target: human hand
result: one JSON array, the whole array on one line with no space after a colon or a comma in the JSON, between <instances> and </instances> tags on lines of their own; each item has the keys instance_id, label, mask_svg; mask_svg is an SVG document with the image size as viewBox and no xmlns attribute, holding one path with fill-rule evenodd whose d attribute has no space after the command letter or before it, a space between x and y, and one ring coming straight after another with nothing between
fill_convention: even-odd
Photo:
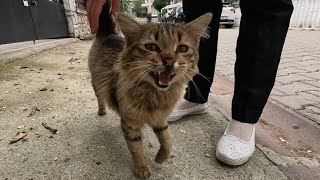
<instances>
[{"instance_id":1,"label":"human hand","mask_svg":"<svg viewBox=\"0 0 320 180\"><path fill-rule=\"evenodd\" d=\"M107 0L87 0L86 6L87 12L87 16L88 18L91 31L92 34L96 33L98 29L99 23L99 16L101 12L102 8L106 1ZM114 14L120 11L120 0L109 0L107 1L112 1L112 13L114 13Z\"/></svg>"}]
</instances>

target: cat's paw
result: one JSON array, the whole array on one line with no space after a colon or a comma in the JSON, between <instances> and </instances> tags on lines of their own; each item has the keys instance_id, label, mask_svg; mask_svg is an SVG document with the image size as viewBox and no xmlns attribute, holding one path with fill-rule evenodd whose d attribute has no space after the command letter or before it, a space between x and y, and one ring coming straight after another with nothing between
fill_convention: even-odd
<instances>
[{"instance_id":1,"label":"cat's paw","mask_svg":"<svg viewBox=\"0 0 320 180\"><path fill-rule=\"evenodd\" d=\"M134 167L134 172L137 177L142 178L146 178L150 177L151 173L151 170L150 169L147 165L145 166Z\"/></svg>"},{"instance_id":2,"label":"cat's paw","mask_svg":"<svg viewBox=\"0 0 320 180\"><path fill-rule=\"evenodd\" d=\"M162 151L159 151L156 156L155 159L156 162L160 164L164 163L169 157L170 155L170 153L166 153Z\"/></svg>"},{"instance_id":3,"label":"cat's paw","mask_svg":"<svg viewBox=\"0 0 320 180\"><path fill-rule=\"evenodd\" d=\"M106 110L98 110L98 115L101 116L105 115L106 114Z\"/></svg>"}]
</instances>

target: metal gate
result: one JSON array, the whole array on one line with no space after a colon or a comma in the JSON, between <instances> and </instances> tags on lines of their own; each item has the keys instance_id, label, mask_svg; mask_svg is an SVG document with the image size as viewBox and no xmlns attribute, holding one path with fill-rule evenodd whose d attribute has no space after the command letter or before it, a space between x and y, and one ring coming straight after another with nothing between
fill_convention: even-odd
<instances>
[{"instance_id":1,"label":"metal gate","mask_svg":"<svg viewBox=\"0 0 320 180\"><path fill-rule=\"evenodd\" d=\"M69 35L68 31L67 22L65 14L62 0L0 0L0 44L18 42L32 40L52 38L62 37L66 37Z\"/></svg>"}]
</instances>

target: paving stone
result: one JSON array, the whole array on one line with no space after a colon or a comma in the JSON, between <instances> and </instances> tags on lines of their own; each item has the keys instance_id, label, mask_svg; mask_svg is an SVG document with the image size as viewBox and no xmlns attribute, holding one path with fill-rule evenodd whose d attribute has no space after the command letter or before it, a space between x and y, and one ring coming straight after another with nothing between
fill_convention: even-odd
<instances>
[{"instance_id":1,"label":"paving stone","mask_svg":"<svg viewBox=\"0 0 320 180\"><path fill-rule=\"evenodd\" d=\"M276 82L278 82L282 84L289 84L294 82L303 81L314 81L314 79L304 76L297 74L290 74L292 75L285 76L281 76L276 78Z\"/></svg>"},{"instance_id":2,"label":"paving stone","mask_svg":"<svg viewBox=\"0 0 320 180\"><path fill-rule=\"evenodd\" d=\"M319 88L300 82L293 82L293 83L285 85L279 86L274 87L275 89L286 93L287 94L292 95L296 95L298 93L306 91L313 91L319 89Z\"/></svg>"},{"instance_id":3,"label":"paving stone","mask_svg":"<svg viewBox=\"0 0 320 180\"><path fill-rule=\"evenodd\" d=\"M277 75L292 74L300 73L304 73L308 72L308 71L301 69L300 69L293 67L289 67L284 69L283 69L280 71L278 71Z\"/></svg>"},{"instance_id":4,"label":"paving stone","mask_svg":"<svg viewBox=\"0 0 320 180\"><path fill-rule=\"evenodd\" d=\"M318 80L320 80L320 72L311 72L313 73L309 72L307 73L300 73L298 74L302 75Z\"/></svg>"},{"instance_id":5,"label":"paving stone","mask_svg":"<svg viewBox=\"0 0 320 180\"><path fill-rule=\"evenodd\" d=\"M302 109L304 106L309 105L316 104L314 101L310 101L301 96L294 95L291 95L287 96L272 96L271 98L281 103L286 106L295 110Z\"/></svg>"},{"instance_id":6,"label":"paving stone","mask_svg":"<svg viewBox=\"0 0 320 180\"><path fill-rule=\"evenodd\" d=\"M271 92L271 96L287 96L287 94L285 94L285 93L275 89L274 88Z\"/></svg>"},{"instance_id":7,"label":"paving stone","mask_svg":"<svg viewBox=\"0 0 320 180\"><path fill-rule=\"evenodd\" d=\"M316 96L319 96L320 98L320 91L309 91L307 92Z\"/></svg>"},{"instance_id":8,"label":"paving stone","mask_svg":"<svg viewBox=\"0 0 320 180\"><path fill-rule=\"evenodd\" d=\"M320 90L320 80L315 80L317 81L307 81L303 83L305 83L319 88L319 92Z\"/></svg>"},{"instance_id":9,"label":"paving stone","mask_svg":"<svg viewBox=\"0 0 320 180\"><path fill-rule=\"evenodd\" d=\"M288 33L281 57L276 80L274 87L271 93L271 98L280 102L286 106L296 110L308 117L320 119L313 114L306 110L302 109L309 104L320 104L320 45L319 43L320 35L319 31L292 31L291 29ZM235 52L238 30L230 30L226 31L221 29L220 31L219 40L216 71L233 80L234 78L233 70L236 56Z\"/></svg>"},{"instance_id":10,"label":"paving stone","mask_svg":"<svg viewBox=\"0 0 320 180\"><path fill-rule=\"evenodd\" d=\"M315 72L320 71L320 63L318 63L311 65L307 65L297 66L298 69L302 69L309 72Z\"/></svg>"},{"instance_id":11,"label":"paving stone","mask_svg":"<svg viewBox=\"0 0 320 180\"><path fill-rule=\"evenodd\" d=\"M308 60L304 60L297 58L295 62L294 63L302 66L306 66L306 65L310 66L311 64L311 66L319 63L319 57L318 59L312 57L308 57L313 59Z\"/></svg>"}]
</instances>

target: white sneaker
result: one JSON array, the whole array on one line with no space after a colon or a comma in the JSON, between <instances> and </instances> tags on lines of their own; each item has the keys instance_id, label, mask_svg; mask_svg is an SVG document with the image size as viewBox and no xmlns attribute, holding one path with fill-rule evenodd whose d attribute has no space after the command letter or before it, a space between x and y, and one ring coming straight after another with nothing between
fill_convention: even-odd
<instances>
[{"instance_id":1,"label":"white sneaker","mask_svg":"<svg viewBox=\"0 0 320 180\"><path fill-rule=\"evenodd\" d=\"M191 108L187 109L179 110L181 109L176 109L172 112L168 118L168 122L173 122L178 120L182 118L183 117L190 115L197 115L206 113L208 108L208 103L202 103L204 104L199 104Z\"/></svg>"},{"instance_id":2,"label":"white sneaker","mask_svg":"<svg viewBox=\"0 0 320 180\"><path fill-rule=\"evenodd\" d=\"M217 159L224 163L229 165L236 166L246 163L253 154L255 149L255 124L252 131L252 134L249 142L246 142L232 135L230 135L226 134L226 130L223 135L220 139L218 143L216 151L216 155Z\"/></svg>"}]
</instances>

